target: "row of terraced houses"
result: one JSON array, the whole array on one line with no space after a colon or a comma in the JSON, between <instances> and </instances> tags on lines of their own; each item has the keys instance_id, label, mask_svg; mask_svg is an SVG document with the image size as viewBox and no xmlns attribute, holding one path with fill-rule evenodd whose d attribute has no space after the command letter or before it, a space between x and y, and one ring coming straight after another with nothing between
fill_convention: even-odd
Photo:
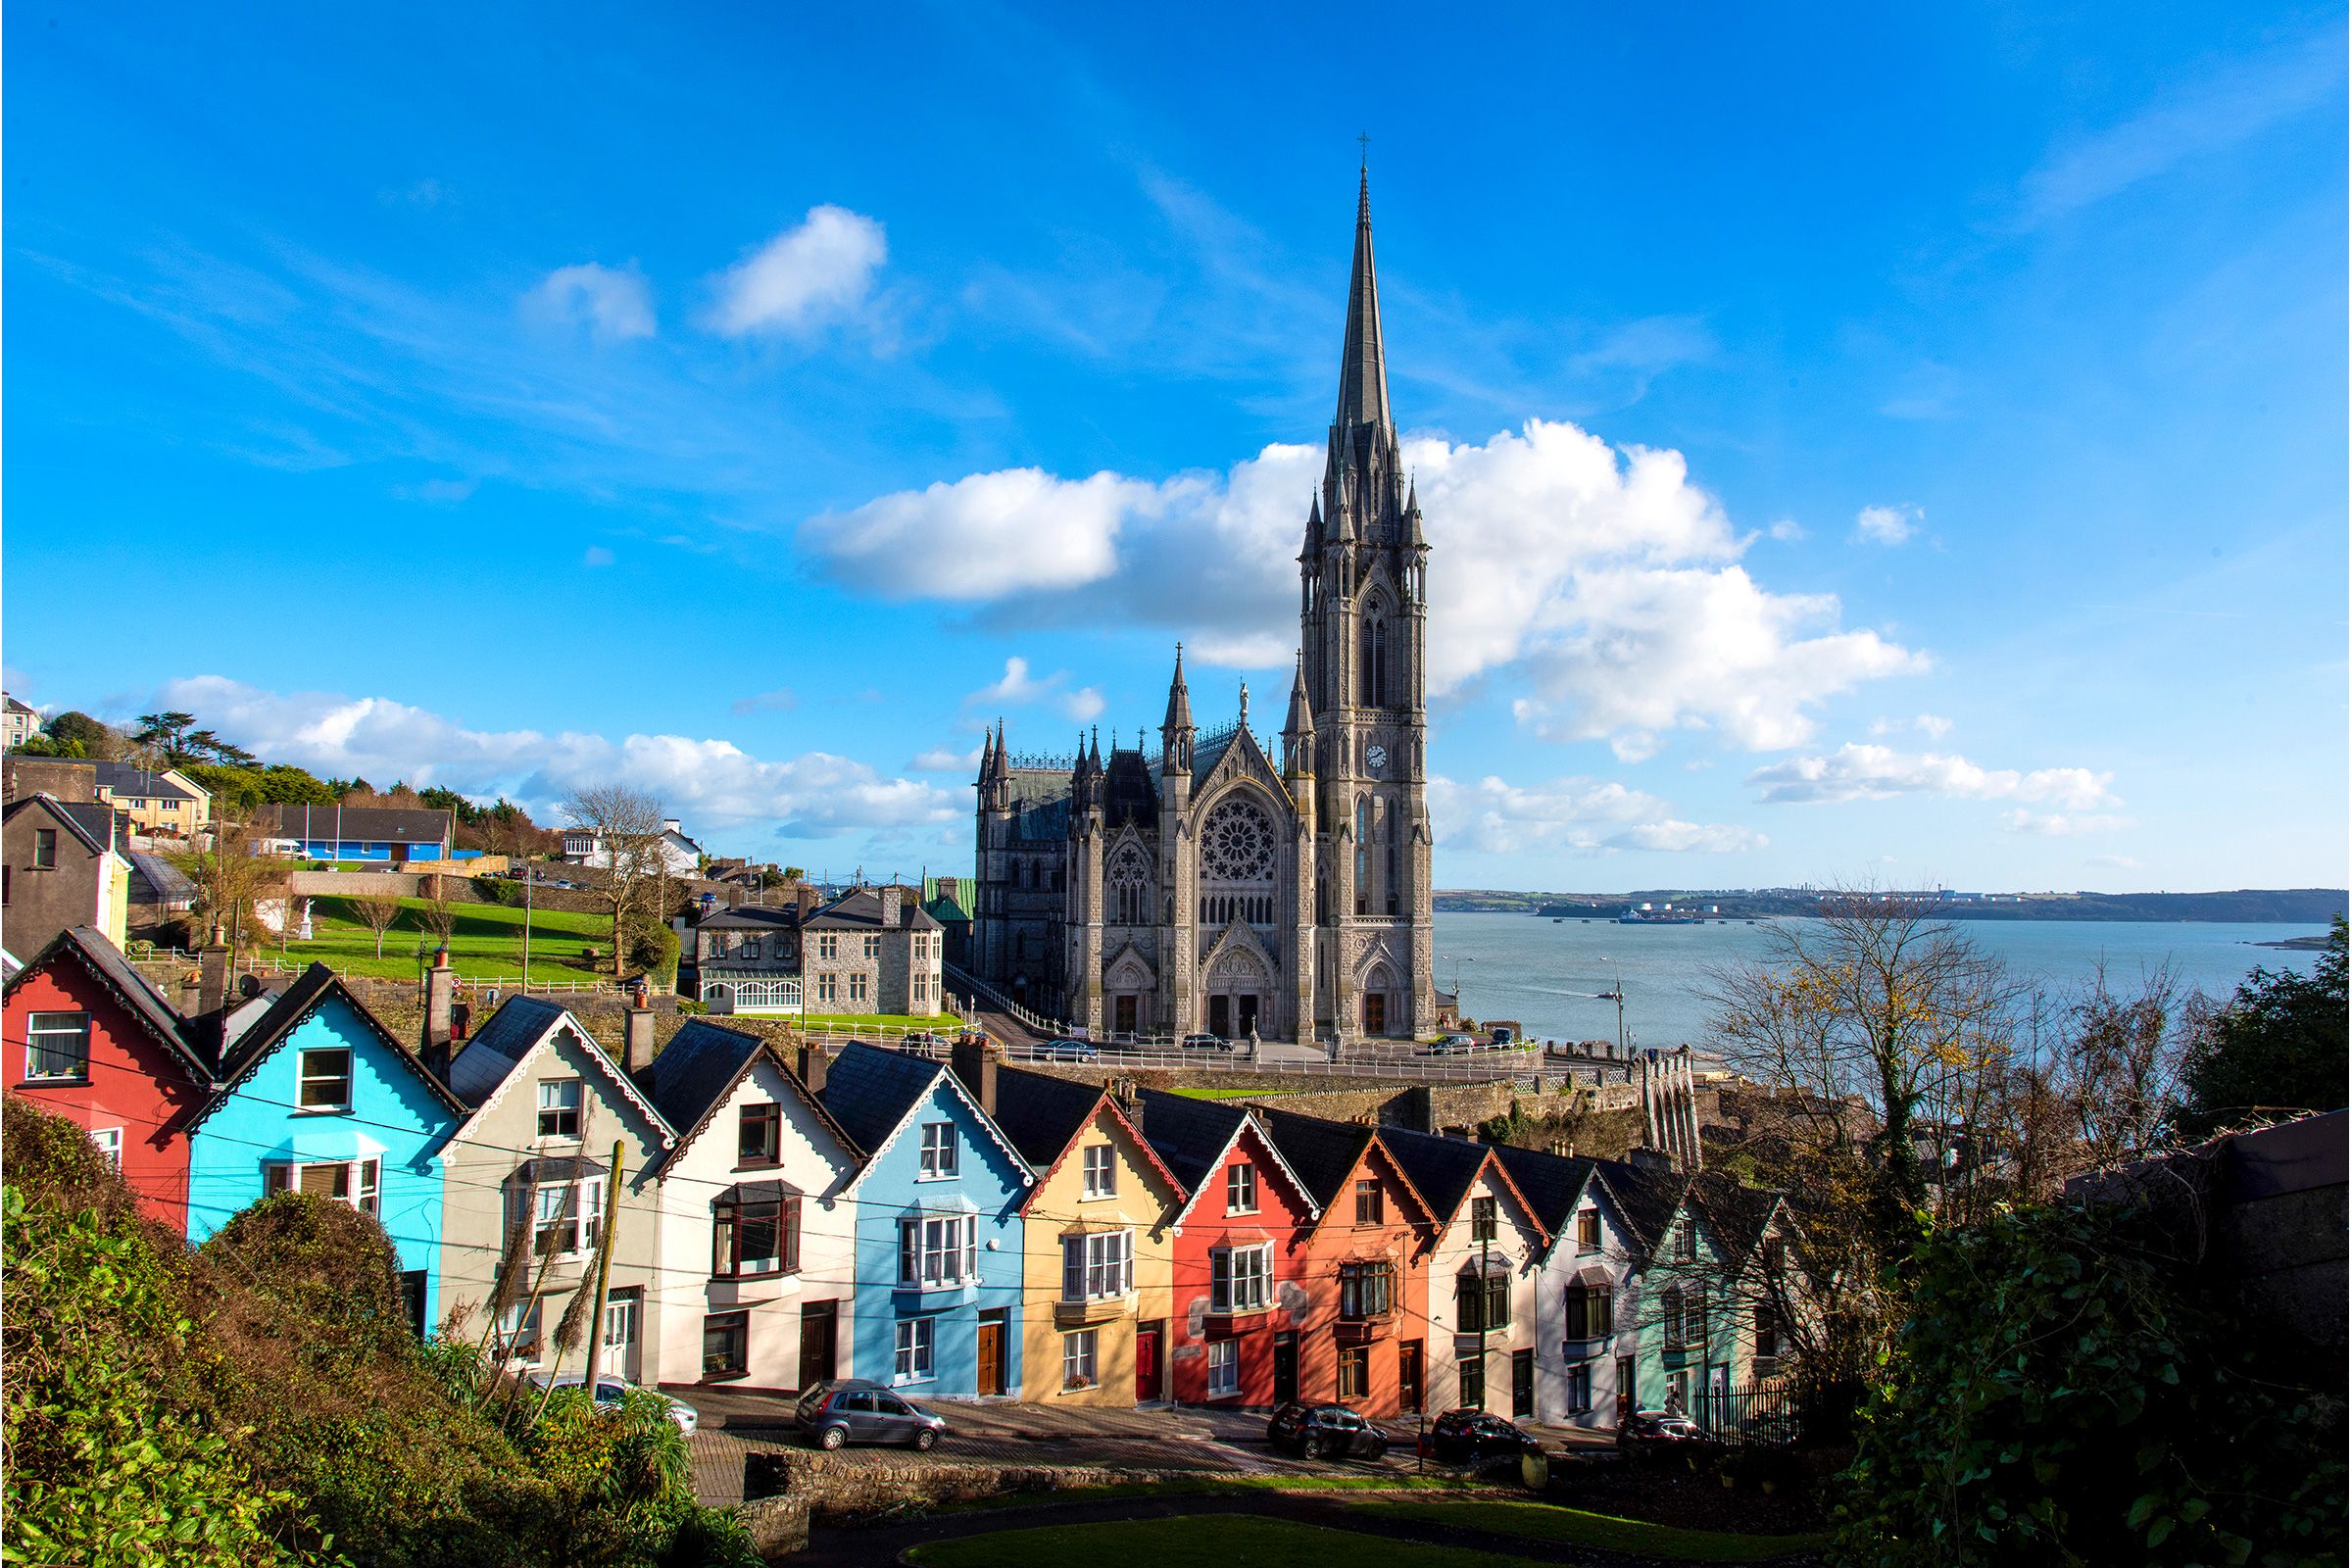
<instances>
[{"instance_id":1,"label":"row of terraced houses","mask_svg":"<svg viewBox=\"0 0 2352 1568\"><path fill-rule=\"evenodd\" d=\"M605 1364L639 1382L793 1390L828 1376L868 1377L923 1396L1102 1404L1341 1399L1369 1414L1474 1406L1553 1423L1613 1426L1623 1407L1703 1407L1706 1396L1769 1378L1783 1339L1752 1281L1778 1268L1788 1217L1778 1197L1642 1157L1622 1162L1558 1155L1014 1069L974 1039L944 1062L865 1045L788 1053L759 1037L694 1017L657 1049L653 1013L633 1009L611 1045L553 1001L513 997L468 1040L450 1038L446 967L427 977L422 1038L404 1041L323 965L273 992L235 997L214 977L175 1007L94 929L64 933L9 980L4 998L8 1089L85 1127L157 1215L199 1243L247 1206L278 1191L329 1197L377 1218L392 1243L417 1330L489 1298L500 1260L527 1237L532 1293L501 1315L496 1342L516 1366L546 1366L555 1323L612 1229Z\"/></svg>"}]
</instances>

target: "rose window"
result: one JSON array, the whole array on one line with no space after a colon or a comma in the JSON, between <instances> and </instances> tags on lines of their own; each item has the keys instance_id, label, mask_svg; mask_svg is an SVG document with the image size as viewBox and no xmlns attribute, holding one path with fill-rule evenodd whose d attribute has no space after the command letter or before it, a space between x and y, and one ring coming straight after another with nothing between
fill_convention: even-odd
<instances>
[{"instance_id":1,"label":"rose window","mask_svg":"<svg viewBox=\"0 0 2352 1568\"><path fill-rule=\"evenodd\" d=\"M1235 799L1222 803L1209 813L1201 834L1201 864L1206 875L1214 880L1245 882L1271 880L1274 865L1275 838L1264 812L1246 801Z\"/></svg>"}]
</instances>

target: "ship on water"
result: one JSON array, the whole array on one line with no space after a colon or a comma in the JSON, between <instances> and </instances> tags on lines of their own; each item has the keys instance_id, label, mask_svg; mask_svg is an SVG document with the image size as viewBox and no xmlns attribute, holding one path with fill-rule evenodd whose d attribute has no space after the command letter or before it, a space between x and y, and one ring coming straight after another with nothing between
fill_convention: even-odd
<instances>
[{"instance_id":1,"label":"ship on water","mask_svg":"<svg viewBox=\"0 0 2352 1568\"><path fill-rule=\"evenodd\" d=\"M1701 925L1711 914L1720 919L1718 906L1710 906L1707 910L1679 909L1671 903L1658 907L1646 903L1630 906L1618 918L1617 923L1628 925Z\"/></svg>"}]
</instances>

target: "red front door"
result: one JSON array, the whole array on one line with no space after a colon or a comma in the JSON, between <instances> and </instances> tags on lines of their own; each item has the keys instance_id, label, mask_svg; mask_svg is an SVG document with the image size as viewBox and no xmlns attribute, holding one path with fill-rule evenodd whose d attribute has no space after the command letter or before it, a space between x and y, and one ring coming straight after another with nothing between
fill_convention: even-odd
<instances>
[{"instance_id":1,"label":"red front door","mask_svg":"<svg viewBox=\"0 0 2352 1568\"><path fill-rule=\"evenodd\" d=\"M1156 1324L1139 1328L1136 1345L1136 1396L1139 1402L1155 1400L1160 1397L1159 1387L1160 1381L1159 1364L1161 1330Z\"/></svg>"}]
</instances>

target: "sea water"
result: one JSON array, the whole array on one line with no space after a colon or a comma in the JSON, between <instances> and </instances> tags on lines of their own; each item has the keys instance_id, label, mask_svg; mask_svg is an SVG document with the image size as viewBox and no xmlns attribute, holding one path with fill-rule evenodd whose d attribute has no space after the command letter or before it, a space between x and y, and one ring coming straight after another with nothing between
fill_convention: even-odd
<instances>
[{"instance_id":1,"label":"sea water","mask_svg":"<svg viewBox=\"0 0 2352 1568\"><path fill-rule=\"evenodd\" d=\"M1618 1013L1614 1002L1596 998L1623 983L1625 1036L1635 1046L1709 1045L1715 975L1728 965L1770 958L1769 920L1690 925L1635 925L1513 913L1439 911L1436 916L1436 981L1441 988L1460 987L1464 1014L1479 1020L1516 1019L1532 1037L1576 1040L1615 1039ZM1969 920L1952 923L1975 946L2059 994L2085 986L2103 962L2111 988L2130 996L2144 974L2167 962L2178 982L2225 999L2257 967L2309 973L2318 954L2262 947L2258 944L2324 933L2324 926L2252 923Z\"/></svg>"}]
</instances>

